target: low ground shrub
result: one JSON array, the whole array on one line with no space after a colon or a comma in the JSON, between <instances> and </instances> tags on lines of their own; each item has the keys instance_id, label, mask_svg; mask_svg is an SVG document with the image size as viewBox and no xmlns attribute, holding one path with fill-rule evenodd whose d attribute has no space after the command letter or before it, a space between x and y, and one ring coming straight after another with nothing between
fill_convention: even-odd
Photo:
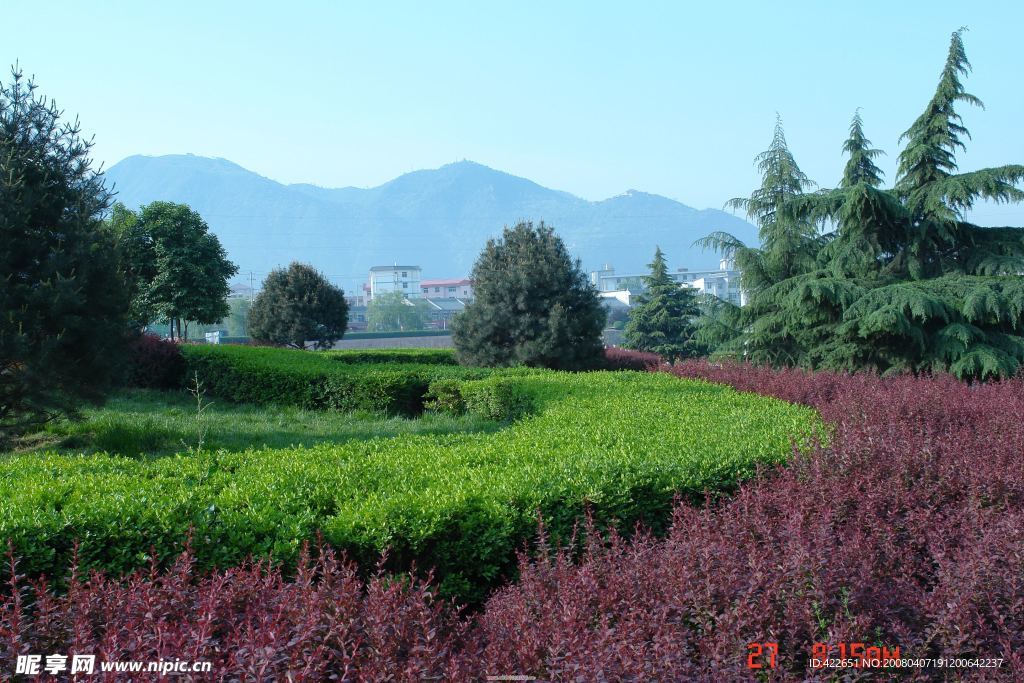
<instances>
[{"instance_id":1,"label":"low ground shrub","mask_svg":"<svg viewBox=\"0 0 1024 683\"><path fill-rule=\"evenodd\" d=\"M443 379L432 382L428 390L424 407L431 411L456 415L467 414L481 419L502 422L510 422L520 418L531 412L533 408L529 393L524 387L523 378L495 375L482 380L466 381Z\"/></svg>"},{"instance_id":2,"label":"low ground shrub","mask_svg":"<svg viewBox=\"0 0 1024 683\"><path fill-rule=\"evenodd\" d=\"M763 673L779 680L831 680L837 671L815 670L810 663L815 643L829 643L834 657L841 642L900 648L901 657L1000 660L1000 668L970 669L906 668L897 673L908 680L1024 680L1024 630L1017 615L1024 609L1024 424L1024 380L969 386L948 377L922 378L803 372L689 361L671 370L680 377L703 378L814 406L832 424L830 446L798 459L775 476L746 485L727 503L703 507L679 506L667 540L639 537L591 546L579 562L559 552L523 566L520 581L491 599L475 633L487 654L475 654L491 670L561 679L586 670L589 678L612 680L722 680L748 677L749 642L777 642L776 671Z\"/></svg>"},{"instance_id":3,"label":"low ground shrub","mask_svg":"<svg viewBox=\"0 0 1024 683\"><path fill-rule=\"evenodd\" d=\"M515 551L533 536L538 512L545 516L555 537L564 541L588 506L599 523L630 527L638 521L662 530L676 494L694 498L726 490L764 465L782 463L790 453L793 435L806 434L816 422L811 410L701 382L684 382L663 374L602 372L579 374L534 371L472 383L466 397L482 411L505 415L520 393L528 395L534 413L498 432L399 437L302 448L200 453L144 461L102 454L72 457L55 454L10 457L0 465L0 538L13 538L25 573L63 576L76 540L81 568L125 572L144 564L149 557L170 558L190 528L194 530L194 550L202 567L236 565L252 554L293 563L303 542L320 532L333 547L345 549L358 562L371 565L388 548L390 569L435 569L444 592L476 601L515 572Z\"/></svg>"},{"instance_id":4,"label":"low ground shrub","mask_svg":"<svg viewBox=\"0 0 1024 683\"><path fill-rule=\"evenodd\" d=\"M477 668L460 661L453 647L462 641L465 624L421 582L398 581L379 573L363 581L352 563L339 561L329 548L313 559L304 556L294 577L287 578L264 564L249 563L210 575L197 575L193 557L186 552L166 571L139 572L118 582L99 575L81 575L65 591L55 595L45 584L30 584L20 575L0 589L0 658L6 675L13 674L17 656L30 653L65 654L92 654L97 656L95 680L128 680L124 674L99 674L101 662L129 661L150 662L168 661L209 662L211 671L182 680L250 681L295 681L358 680L369 681L468 680ZM174 680L150 674L132 680Z\"/></svg>"},{"instance_id":5,"label":"low ground shrub","mask_svg":"<svg viewBox=\"0 0 1024 683\"><path fill-rule=\"evenodd\" d=\"M658 354L619 348L606 348L604 352L605 366L607 370L624 370L647 371L656 369L665 362Z\"/></svg>"},{"instance_id":6,"label":"low ground shrub","mask_svg":"<svg viewBox=\"0 0 1024 683\"><path fill-rule=\"evenodd\" d=\"M130 341L128 355L128 369L127 384L132 387L162 389L173 389L183 386L186 364L179 346L173 342L161 339L155 335L143 334Z\"/></svg>"}]
</instances>

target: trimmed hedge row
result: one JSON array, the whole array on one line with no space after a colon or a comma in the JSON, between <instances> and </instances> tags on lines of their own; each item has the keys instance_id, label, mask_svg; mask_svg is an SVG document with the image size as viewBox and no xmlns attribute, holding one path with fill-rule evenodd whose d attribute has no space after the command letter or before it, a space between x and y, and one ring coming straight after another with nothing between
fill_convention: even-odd
<instances>
[{"instance_id":1,"label":"trimmed hedge row","mask_svg":"<svg viewBox=\"0 0 1024 683\"><path fill-rule=\"evenodd\" d=\"M345 411L364 410L395 414L416 415L422 411L423 399L431 382L440 379L465 380L481 379L490 375L490 370L445 364L441 355L424 353L422 362L405 362L421 355L414 352L357 352L353 357L360 360L349 362L349 352L318 353L267 347L215 346L183 346L187 367L187 378L197 376L208 392L237 403L284 404L307 408ZM365 362L372 357L386 362Z\"/></svg>"},{"instance_id":2,"label":"trimmed hedge row","mask_svg":"<svg viewBox=\"0 0 1024 683\"><path fill-rule=\"evenodd\" d=\"M372 349L370 350L347 350L329 351L324 354L336 361L357 364L388 363L404 363L425 364L458 365L453 349Z\"/></svg>"},{"instance_id":3,"label":"trimmed hedge row","mask_svg":"<svg viewBox=\"0 0 1024 683\"><path fill-rule=\"evenodd\" d=\"M661 530L676 492L703 500L704 492L728 489L763 465L781 463L791 451L792 434L806 434L817 422L813 410L700 382L679 380L663 374L604 372L577 374L534 371L530 374L500 375L463 385L460 394L468 409L502 414L513 396L528 396L533 414L496 433L412 436L291 449L209 453L142 461L113 456L13 456L0 464L0 539L12 538L26 573L63 576L77 540L80 567L122 572L144 565L153 551L161 562L173 557L191 527L196 555L202 567L235 565L251 554L293 563L303 542L321 532L328 543L370 567L387 548L390 568L435 569L446 593L474 601L515 572L515 552L535 535L538 510L556 538L565 539L589 506L598 522L630 528L637 520ZM262 377L268 392L289 375ZM191 361L225 358L218 354L189 354ZM281 396L302 386L297 383L270 395ZM216 381L234 381L228 369Z\"/></svg>"}]
</instances>

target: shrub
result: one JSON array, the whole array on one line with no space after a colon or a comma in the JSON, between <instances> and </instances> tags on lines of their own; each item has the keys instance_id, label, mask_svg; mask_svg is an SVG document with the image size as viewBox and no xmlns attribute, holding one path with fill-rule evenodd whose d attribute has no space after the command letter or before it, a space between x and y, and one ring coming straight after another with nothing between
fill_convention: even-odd
<instances>
[{"instance_id":1,"label":"shrub","mask_svg":"<svg viewBox=\"0 0 1024 683\"><path fill-rule=\"evenodd\" d=\"M350 350L330 351L327 355L335 361L356 364L395 363L429 364L448 365L458 365L455 356L453 349L390 349Z\"/></svg>"},{"instance_id":2,"label":"shrub","mask_svg":"<svg viewBox=\"0 0 1024 683\"><path fill-rule=\"evenodd\" d=\"M430 384L424 407L429 410L454 414L468 413L489 420L504 422L510 422L520 418L532 411L532 404L528 393L514 377L493 376L486 379L466 382L448 379L436 380Z\"/></svg>"},{"instance_id":3,"label":"shrub","mask_svg":"<svg viewBox=\"0 0 1024 683\"><path fill-rule=\"evenodd\" d=\"M485 379L461 383L459 389L467 413L494 421L510 422L519 418L530 412L532 407L528 393L523 390L521 382L514 378L494 376Z\"/></svg>"},{"instance_id":4,"label":"shrub","mask_svg":"<svg viewBox=\"0 0 1024 683\"><path fill-rule=\"evenodd\" d=\"M170 341L163 340L153 334L143 334L131 341L129 352L129 361L128 386L143 388L166 389L180 388L183 384L186 370L185 360L178 345Z\"/></svg>"},{"instance_id":5,"label":"shrub","mask_svg":"<svg viewBox=\"0 0 1024 683\"><path fill-rule=\"evenodd\" d=\"M465 413L466 407L461 390L462 383L457 380L447 379L432 381L425 396L424 408L431 411L457 415Z\"/></svg>"},{"instance_id":6,"label":"shrub","mask_svg":"<svg viewBox=\"0 0 1024 683\"><path fill-rule=\"evenodd\" d=\"M201 567L232 566L253 554L293 563L303 542L322 530L325 540L360 562L375 562L381 550L389 549L389 569L435 569L443 591L476 601L515 572L515 552L534 534L537 511L545 515L555 536L565 540L588 504L599 523L630 526L639 520L663 531L675 494L696 497L729 489L762 465L782 462L790 452L792 435L809 430L815 422L810 410L700 382L683 382L663 374L597 372L573 374L531 370L462 385L469 405L494 417L509 416L520 408L520 392L529 396L533 414L495 433L411 435L302 448L251 450L243 453L211 452L144 460L105 455L67 456L52 454L12 457L0 462L0 539L13 538L26 574L62 575L77 539L81 569L102 568L117 573L135 569L152 555L166 562L191 527L194 531L194 550ZM242 348L246 352L283 351Z\"/></svg>"},{"instance_id":7,"label":"shrub","mask_svg":"<svg viewBox=\"0 0 1024 683\"><path fill-rule=\"evenodd\" d=\"M42 598L23 582L4 591L0 604L0 658L10 661L19 652L63 651L72 636L88 651L108 651L128 660L180 656L177 643L195 644L198 658L212 659L225 678L287 678L290 672L310 671L310 678L323 678L321 665L355 679L440 677L457 682L511 674L550 680L617 680L749 680L748 642L774 641L780 647L775 671L762 671L765 680L831 680L844 677L913 680L1024 680L1024 633L1017 617L1024 602L1024 480L1019 449L1024 440L1024 379L971 387L946 378L886 378L685 362L673 374L730 383L739 389L807 401L832 422L829 444L768 477L743 485L733 498L707 505L678 504L666 539L610 533L602 543L595 519L580 556L550 550L543 533L536 560L521 556L519 581L495 594L477 616L459 618L417 581L359 580L350 564L334 564L333 554L289 582L276 570L255 571L251 564L196 579L188 556L168 572L150 571L122 582L96 577L66 596ZM809 662L814 642L899 646L901 657L1003 658L999 669L814 670ZM638 425L615 422L606 439ZM553 435L539 431L537 444Z\"/></svg>"},{"instance_id":8,"label":"shrub","mask_svg":"<svg viewBox=\"0 0 1024 683\"><path fill-rule=\"evenodd\" d=\"M1024 483L1020 446L1024 441L1024 380L969 387L950 378L890 378L687 362L671 371L815 406L831 424L830 446L798 459L775 476L743 486L735 498L722 505L677 507L669 537L661 542L644 535L627 541L613 534L607 545L592 544L576 563L564 551L522 564L520 581L491 599L475 633L485 652L474 655L490 669L558 679L575 670L608 680L723 680L749 677L747 642L778 642L777 676L784 680L831 678L833 674L809 667L814 642L899 646L902 657L1003 658L1001 667L976 672L987 680L1024 679L1024 631L1011 615L1024 604ZM940 669L901 670L899 674L913 680L936 680Z\"/></svg>"},{"instance_id":9,"label":"shrub","mask_svg":"<svg viewBox=\"0 0 1024 683\"><path fill-rule=\"evenodd\" d=\"M0 594L0 659L11 673L17 656L27 653L94 653L99 661L175 661L210 662L212 671L198 680L323 681L339 675L344 680L468 680L476 667L457 658L466 624L424 584L413 580L395 580L380 572L362 580L354 564L339 559L326 548L314 560L304 553L291 580L260 562L206 575L197 574L193 555L185 551L165 573L153 566L121 580L80 573L65 592L54 593L47 584L31 584L18 574Z\"/></svg>"},{"instance_id":10,"label":"shrub","mask_svg":"<svg viewBox=\"0 0 1024 683\"><path fill-rule=\"evenodd\" d=\"M609 370L624 370L647 371L656 369L665 362L658 354L618 348L606 348L604 353L605 363L605 368Z\"/></svg>"},{"instance_id":11,"label":"shrub","mask_svg":"<svg viewBox=\"0 0 1024 683\"><path fill-rule=\"evenodd\" d=\"M291 405L311 409L324 409L345 411L362 410L409 415L420 414L431 381L439 378L478 379L488 376L491 371L478 368L466 368L440 363L441 354L424 354L430 362L422 363L403 362L417 357L417 353L373 352L358 352L364 362L345 362L350 357L348 352L315 353L293 350L262 347L222 346L191 346L184 349L187 365L187 377L197 373L212 394L238 403L275 404Z\"/></svg>"}]
</instances>

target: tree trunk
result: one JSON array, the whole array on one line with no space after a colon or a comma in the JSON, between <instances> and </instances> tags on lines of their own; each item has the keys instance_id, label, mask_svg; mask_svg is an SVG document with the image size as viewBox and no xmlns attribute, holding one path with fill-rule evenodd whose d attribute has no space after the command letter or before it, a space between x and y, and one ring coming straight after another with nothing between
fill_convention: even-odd
<instances>
[{"instance_id":1,"label":"tree trunk","mask_svg":"<svg viewBox=\"0 0 1024 683\"><path fill-rule=\"evenodd\" d=\"M182 341L181 326L181 320L180 318L176 318L177 332L178 342Z\"/></svg>"}]
</instances>

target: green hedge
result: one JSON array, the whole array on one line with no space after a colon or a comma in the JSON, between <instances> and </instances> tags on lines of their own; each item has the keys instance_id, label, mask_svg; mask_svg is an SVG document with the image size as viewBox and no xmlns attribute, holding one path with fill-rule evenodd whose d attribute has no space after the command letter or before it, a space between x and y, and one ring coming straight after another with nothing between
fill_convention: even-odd
<instances>
[{"instance_id":1,"label":"green hedge","mask_svg":"<svg viewBox=\"0 0 1024 683\"><path fill-rule=\"evenodd\" d=\"M661 529L677 491L701 501L705 490L727 490L762 464L780 463L790 454L793 435L807 434L818 421L812 410L714 385L654 373L606 372L579 374L532 372L467 383L466 400L499 412L513 394L529 398L532 414L495 433L404 436L291 449L209 453L145 460L109 456L12 455L0 464L0 539L12 538L25 573L64 575L77 539L82 570L94 567L120 572L144 565L152 549L162 561L175 556L189 528L201 566L229 566L254 553L292 563L302 544L321 531L325 540L371 566L386 547L392 568L435 568L444 591L465 600L477 600L514 571L515 553L534 537L538 510L556 539L566 538L589 505L599 524L615 522L629 529L637 520ZM279 387L290 376L256 373L262 383L253 387L270 398L303 391L300 383ZM192 362L204 358L210 368L224 354L189 354ZM231 370L219 370L221 383L234 381Z\"/></svg>"},{"instance_id":2,"label":"green hedge","mask_svg":"<svg viewBox=\"0 0 1024 683\"><path fill-rule=\"evenodd\" d=\"M387 332L347 332L344 336L344 340L373 339L404 338L411 337L451 336L451 330L441 330L432 329L428 330L393 331Z\"/></svg>"},{"instance_id":3,"label":"green hedge","mask_svg":"<svg viewBox=\"0 0 1024 683\"><path fill-rule=\"evenodd\" d=\"M444 378L458 380L483 379L493 371L445 364L443 355L387 352L358 352L362 362L343 362L351 355L347 352L323 353L265 347L203 345L182 347L187 363L187 381L197 376L208 393L239 403L282 404L312 409L380 411L395 414L415 415L422 411L423 399L432 381ZM370 356L387 362L365 362ZM418 357L422 362L404 362Z\"/></svg>"},{"instance_id":4,"label":"green hedge","mask_svg":"<svg viewBox=\"0 0 1024 683\"><path fill-rule=\"evenodd\" d=\"M504 422L516 420L532 412L532 402L529 392L523 389L523 384L518 378L499 375L495 375L485 379L473 381L464 381L448 379L439 379L431 383L424 402L424 407L430 410L455 414L468 413L489 420Z\"/></svg>"},{"instance_id":5,"label":"green hedge","mask_svg":"<svg viewBox=\"0 0 1024 683\"><path fill-rule=\"evenodd\" d=\"M335 361L357 364L392 363L402 363L452 365L458 365L453 349L375 349L371 350L341 350L324 352Z\"/></svg>"}]
</instances>

